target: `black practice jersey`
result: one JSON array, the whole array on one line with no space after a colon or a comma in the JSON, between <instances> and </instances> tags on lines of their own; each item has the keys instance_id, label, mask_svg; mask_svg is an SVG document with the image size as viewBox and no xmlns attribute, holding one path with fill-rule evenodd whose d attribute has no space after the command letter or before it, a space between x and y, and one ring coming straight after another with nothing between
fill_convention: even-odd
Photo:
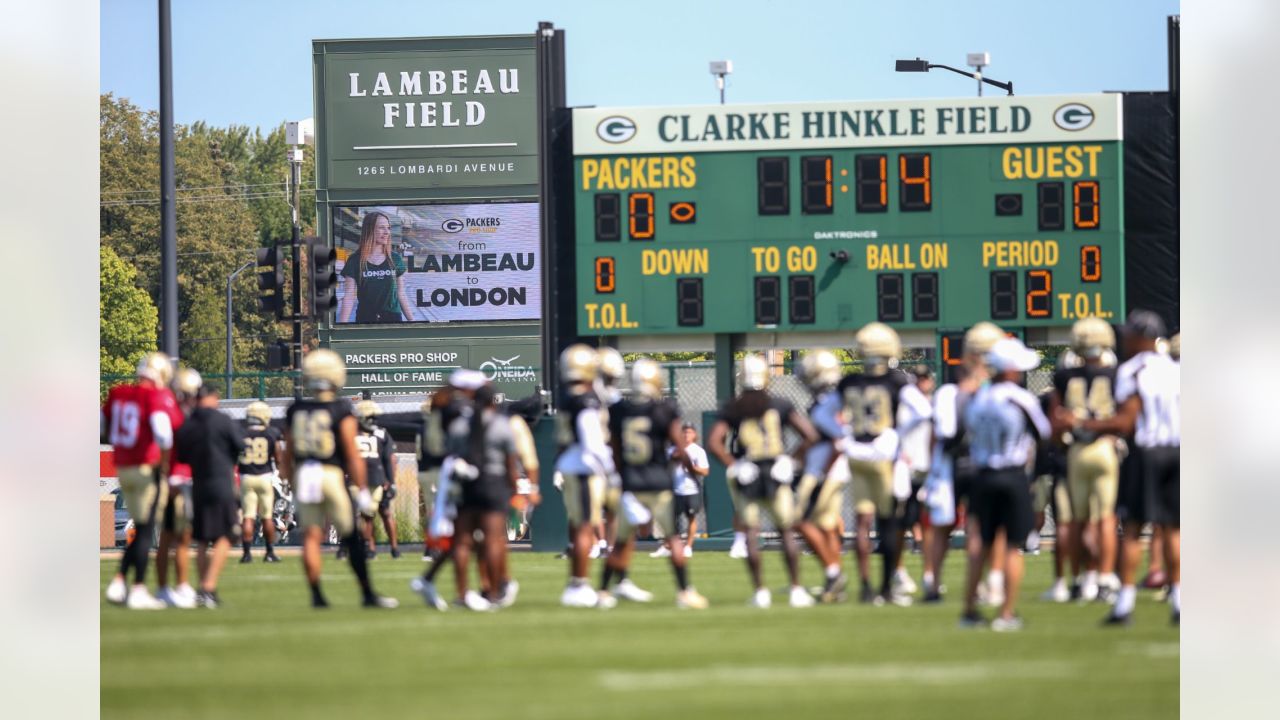
<instances>
[{"instance_id":1,"label":"black practice jersey","mask_svg":"<svg viewBox=\"0 0 1280 720\"><path fill-rule=\"evenodd\" d=\"M679 408L672 402L632 399L625 399L609 408L610 435L618 440L622 453L619 469L624 490L640 492L672 490L673 482L666 450L672 423L680 420Z\"/></svg>"},{"instance_id":2,"label":"black practice jersey","mask_svg":"<svg viewBox=\"0 0 1280 720\"><path fill-rule=\"evenodd\" d=\"M270 426L252 426L245 431L243 438L245 447L238 460L238 467L241 475L261 475L275 473L278 461L277 454L278 444L282 438L279 430Z\"/></svg>"},{"instance_id":3,"label":"black practice jersey","mask_svg":"<svg viewBox=\"0 0 1280 720\"><path fill-rule=\"evenodd\" d=\"M1115 414L1116 406L1114 393L1116 368L1085 364L1078 367L1060 368L1053 375L1054 388L1063 407L1081 419L1107 419ZM1078 428L1073 434L1078 442L1092 442L1097 436L1093 433Z\"/></svg>"},{"instance_id":4,"label":"black practice jersey","mask_svg":"<svg viewBox=\"0 0 1280 720\"><path fill-rule=\"evenodd\" d=\"M294 460L298 463L311 460L345 469L344 455L338 439L338 427L345 418L353 416L353 408L349 401L341 398L329 401L323 401L311 398L303 398L290 405L286 414L286 424L293 446Z\"/></svg>"},{"instance_id":5,"label":"black practice jersey","mask_svg":"<svg viewBox=\"0 0 1280 720\"><path fill-rule=\"evenodd\" d=\"M859 442L870 442L895 425L901 390L911 383L907 374L897 370L891 370L885 374L875 375L852 373L843 378L836 389L841 398L847 420L851 427L854 439Z\"/></svg>"},{"instance_id":6,"label":"black practice jersey","mask_svg":"<svg viewBox=\"0 0 1280 720\"><path fill-rule=\"evenodd\" d=\"M394 442L384 428L376 427L371 432L361 427L355 437L357 449L366 464L367 485L371 490L380 486L394 478Z\"/></svg>"},{"instance_id":7,"label":"black practice jersey","mask_svg":"<svg viewBox=\"0 0 1280 720\"><path fill-rule=\"evenodd\" d=\"M734 434L735 439L730 448L734 457L746 459L757 463L770 462L785 453L784 429L795 407L788 400L772 397L763 391L747 391L729 401L721 410L719 417L729 425Z\"/></svg>"},{"instance_id":8,"label":"black practice jersey","mask_svg":"<svg viewBox=\"0 0 1280 720\"><path fill-rule=\"evenodd\" d=\"M608 438L609 412L594 391L589 389L581 392L571 392L566 389L556 416L557 428L557 441L560 451L574 444L581 444L584 438L580 437L579 416L583 411L594 410L598 414L606 442Z\"/></svg>"},{"instance_id":9,"label":"black practice jersey","mask_svg":"<svg viewBox=\"0 0 1280 720\"><path fill-rule=\"evenodd\" d=\"M198 407L185 420L174 436L174 452L192 467L193 494L197 500L204 499L212 501L233 499L235 494L233 466L244 447L240 432L229 417L212 408Z\"/></svg>"},{"instance_id":10,"label":"black practice jersey","mask_svg":"<svg viewBox=\"0 0 1280 720\"><path fill-rule=\"evenodd\" d=\"M448 432L454 420L465 415L469 405L466 399L455 395L444 405L433 409L423 417L423 430L417 436L416 451L420 470L440 466L449 453L447 448Z\"/></svg>"}]
</instances>

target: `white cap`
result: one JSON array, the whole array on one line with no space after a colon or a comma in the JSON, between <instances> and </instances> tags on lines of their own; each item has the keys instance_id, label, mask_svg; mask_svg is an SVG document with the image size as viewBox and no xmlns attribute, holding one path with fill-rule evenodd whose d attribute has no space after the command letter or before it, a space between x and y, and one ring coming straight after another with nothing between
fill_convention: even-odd
<instances>
[{"instance_id":1,"label":"white cap","mask_svg":"<svg viewBox=\"0 0 1280 720\"><path fill-rule=\"evenodd\" d=\"M1000 372L1014 370L1026 372L1035 368L1040 364L1040 357L1035 351L1028 348L1017 338L1006 337L995 344L986 356L987 363L994 369Z\"/></svg>"},{"instance_id":2,"label":"white cap","mask_svg":"<svg viewBox=\"0 0 1280 720\"><path fill-rule=\"evenodd\" d=\"M461 368L451 372L448 381L449 385L455 388L466 390L476 390L483 386L487 383L487 379L481 371Z\"/></svg>"}]
</instances>

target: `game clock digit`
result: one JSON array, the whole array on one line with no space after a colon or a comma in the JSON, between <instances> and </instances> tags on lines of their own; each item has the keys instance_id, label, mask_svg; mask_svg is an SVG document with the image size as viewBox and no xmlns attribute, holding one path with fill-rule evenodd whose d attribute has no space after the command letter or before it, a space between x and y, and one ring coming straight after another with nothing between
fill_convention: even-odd
<instances>
[{"instance_id":1,"label":"game clock digit","mask_svg":"<svg viewBox=\"0 0 1280 720\"><path fill-rule=\"evenodd\" d=\"M1119 94L1082 96L671 108L595 108L574 110L575 198L579 332L586 336L854 329L872 320L902 328L959 329L984 320L1020 327L1067 325L1083 316L1114 318L1123 307L1122 137ZM620 119L635 130L623 139L599 129L617 127Z\"/></svg>"}]
</instances>

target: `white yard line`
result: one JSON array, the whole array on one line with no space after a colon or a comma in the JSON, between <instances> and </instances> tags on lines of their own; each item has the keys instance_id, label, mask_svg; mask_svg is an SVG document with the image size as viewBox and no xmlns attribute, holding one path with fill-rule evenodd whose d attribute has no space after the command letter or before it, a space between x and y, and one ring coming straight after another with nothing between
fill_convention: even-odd
<instances>
[{"instance_id":1,"label":"white yard line","mask_svg":"<svg viewBox=\"0 0 1280 720\"><path fill-rule=\"evenodd\" d=\"M717 666L679 670L645 671L603 671L597 677L599 684L606 689L617 691L638 691L703 687L708 685L756 687L806 685L825 682L880 684L897 682L936 685L953 685L991 679L1069 679L1074 674L1075 664L1061 661L1026 661L1020 662L915 663L907 664L892 663L797 666Z\"/></svg>"}]
</instances>

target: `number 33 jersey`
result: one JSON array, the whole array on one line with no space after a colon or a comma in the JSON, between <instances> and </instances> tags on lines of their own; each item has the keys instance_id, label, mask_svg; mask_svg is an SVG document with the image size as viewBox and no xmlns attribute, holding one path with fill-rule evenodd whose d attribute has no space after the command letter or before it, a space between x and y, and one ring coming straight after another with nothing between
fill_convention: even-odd
<instances>
[{"instance_id":1,"label":"number 33 jersey","mask_svg":"<svg viewBox=\"0 0 1280 720\"><path fill-rule=\"evenodd\" d=\"M341 398L329 401L323 401L311 398L305 398L290 404L286 415L288 432L293 444L294 459L298 463L310 460L341 468L345 467L345 459L338 438L338 427L344 419L354 415L350 401Z\"/></svg>"}]
</instances>

